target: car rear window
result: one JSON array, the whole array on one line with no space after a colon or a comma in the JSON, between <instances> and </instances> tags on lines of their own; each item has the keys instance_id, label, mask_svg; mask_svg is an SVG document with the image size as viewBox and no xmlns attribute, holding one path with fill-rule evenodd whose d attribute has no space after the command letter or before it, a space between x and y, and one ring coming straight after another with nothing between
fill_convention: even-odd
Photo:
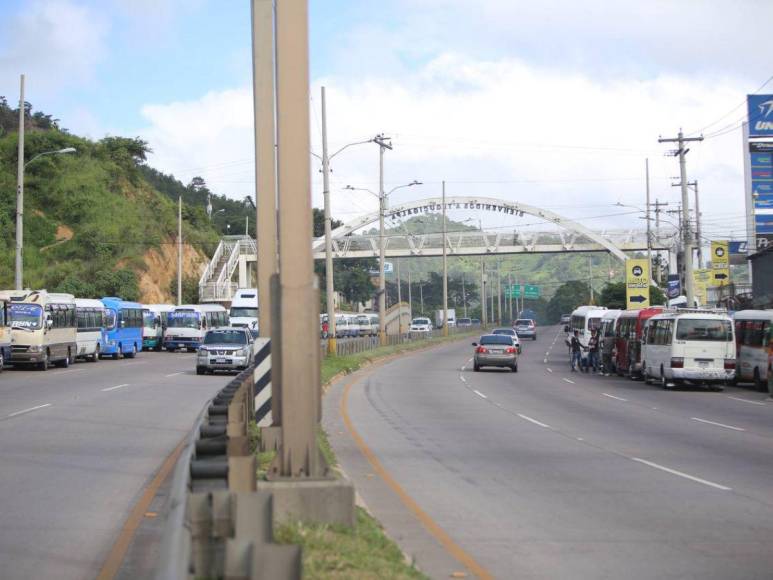
<instances>
[{"instance_id":1,"label":"car rear window","mask_svg":"<svg viewBox=\"0 0 773 580\"><path fill-rule=\"evenodd\" d=\"M504 335L487 335L480 338L480 344L487 345L487 344L496 345L505 345L512 346L512 340L510 336Z\"/></svg>"},{"instance_id":2,"label":"car rear window","mask_svg":"<svg viewBox=\"0 0 773 580\"><path fill-rule=\"evenodd\" d=\"M499 335L504 335L515 336L516 334L514 330L510 329L496 329L492 331L492 334Z\"/></svg>"},{"instance_id":3,"label":"car rear window","mask_svg":"<svg viewBox=\"0 0 773 580\"><path fill-rule=\"evenodd\" d=\"M516 321L516 325L530 326L533 322L532 320L528 319L519 319Z\"/></svg>"}]
</instances>

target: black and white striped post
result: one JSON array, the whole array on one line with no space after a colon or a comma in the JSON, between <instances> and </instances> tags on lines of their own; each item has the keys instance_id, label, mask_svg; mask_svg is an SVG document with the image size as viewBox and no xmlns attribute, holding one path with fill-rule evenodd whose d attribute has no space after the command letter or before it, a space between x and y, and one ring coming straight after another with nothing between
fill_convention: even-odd
<instances>
[{"instance_id":1,"label":"black and white striped post","mask_svg":"<svg viewBox=\"0 0 773 580\"><path fill-rule=\"evenodd\" d=\"M259 427L269 427L272 423L272 414L271 410L272 402L271 368L271 341L267 338L256 338L255 343L256 353L254 359L254 369L253 378L255 387L254 391L255 395L254 403L255 415L255 421Z\"/></svg>"}]
</instances>

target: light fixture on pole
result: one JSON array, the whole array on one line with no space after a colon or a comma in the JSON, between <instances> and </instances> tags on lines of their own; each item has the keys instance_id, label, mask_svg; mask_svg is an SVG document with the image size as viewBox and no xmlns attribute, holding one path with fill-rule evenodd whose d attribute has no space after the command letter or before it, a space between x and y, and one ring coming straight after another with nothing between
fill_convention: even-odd
<instances>
[{"instance_id":1,"label":"light fixture on pole","mask_svg":"<svg viewBox=\"0 0 773 580\"><path fill-rule=\"evenodd\" d=\"M407 184L397 186L385 193L383 187L383 153L384 147L382 145L380 159L380 184L379 195L366 188L359 188L348 185L344 188L351 191L365 191L379 198L379 286L378 290L380 333L380 344L386 345L386 329L385 312L386 308L385 293L385 248L384 241L385 237L384 224L384 217L387 197L399 189L423 184L416 179ZM373 141L381 145L383 141L383 136L375 137Z\"/></svg>"}]
</instances>

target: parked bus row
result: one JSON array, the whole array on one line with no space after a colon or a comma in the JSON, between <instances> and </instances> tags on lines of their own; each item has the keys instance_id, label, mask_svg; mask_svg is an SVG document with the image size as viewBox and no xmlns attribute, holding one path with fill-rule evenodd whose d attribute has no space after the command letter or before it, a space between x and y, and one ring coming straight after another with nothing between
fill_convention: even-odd
<instances>
[{"instance_id":1,"label":"parked bus row","mask_svg":"<svg viewBox=\"0 0 773 580\"><path fill-rule=\"evenodd\" d=\"M351 337L360 337L377 336L379 332L379 317L377 313L350 314L342 313L335 313L336 334L336 338ZM320 314L320 336L323 338L328 338L329 334L328 314Z\"/></svg>"},{"instance_id":2,"label":"parked bus row","mask_svg":"<svg viewBox=\"0 0 773 580\"><path fill-rule=\"evenodd\" d=\"M186 350L193 353L202 342L206 331L211 328L228 326L230 322L228 312L220 305L188 305L176 306L165 304L144 305L114 297L105 297L98 300L78 298L68 294L40 291L0 291L0 371L4 365L33 366L46 371L51 365L67 367L78 359L96 362L103 358L133 358L143 350Z\"/></svg>"},{"instance_id":3,"label":"parked bus row","mask_svg":"<svg viewBox=\"0 0 773 580\"><path fill-rule=\"evenodd\" d=\"M581 306L573 312L566 327L568 345L572 336L577 336L585 356L593 332L597 331L598 353L602 372L607 375L614 373L636 380L644 379L648 383L657 382L664 386L682 383L721 385L731 383L753 383L760 391L766 388L773 358L773 310L749 310L736 312L731 315L721 310L673 309L654 307L634 311L612 310L594 306Z\"/></svg>"}]
</instances>

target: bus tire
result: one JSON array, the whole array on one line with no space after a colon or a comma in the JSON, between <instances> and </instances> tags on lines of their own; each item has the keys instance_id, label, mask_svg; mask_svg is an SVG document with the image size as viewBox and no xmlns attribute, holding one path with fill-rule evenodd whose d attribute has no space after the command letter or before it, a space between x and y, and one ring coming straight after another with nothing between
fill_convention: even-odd
<instances>
[{"instance_id":1,"label":"bus tire","mask_svg":"<svg viewBox=\"0 0 773 580\"><path fill-rule=\"evenodd\" d=\"M112 354L112 358L113 360L117 360L120 358L122 346L118 344L116 352Z\"/></svg>"},{"instance_id":2,"label":"bus tire","mask_svg":"<svg viewBox=\"0 0 773 580\"><path fill-rule=\"evenodd\" d=\"M58 366L62 368L68 368L70 365L70 359L71 355L70 350L68 347L66 358L59 362Z\"/></svg>"},{"instance_id":3,"label":"bus tire","mask_svg":"<svg viewBox=\"0 0 773 580\"><path fill-rule=\"evenodd\" d=\"M126 358L130 358L132 359L136 357L137 353L137 347L135 343L132 347L132 351L128 353L124 354Z\"/></svg>"},{"instance_id":4,"label":"bus tire","mask_svg":"<svg viewBox=\"0 0 773 580\"><path fill-rule=\"evenodd\" d=\"M44 357L42 361L41 361L37 364L37 368L42 371L47 371L49 367L49 352L47 349L44 354Z\"/></svg>"},{"instance_id":5,"label":"bus tire","mask_svg":"<svg viewBox=\"0 0 773 580\"><path fill-rule=\"evenodd\" d=\"M206 371L205 367L197 366L196 369L196 374L199 375L203 375L207 372Z\"/></svg>"},{"instance_id":6,"label":"bus tire","mask_svg":"<svg viewBox=\"0 0 773 580\"><path fill-rule=\"evenodd\" d=\"M653 382L652 378L647 371L646 361L645 360L642 364L644 383L648 385L652 385Z\"/></svg>"},{"instance_id":7,"label":"bus tire","mask_svg":"<svg viewBox=\"0 0 773 580\"><path fill-rule=\"evenodd\" d=\"M91 361L89 362L98 362L100 359L100 348L98 344L94 353L89 360Z\"/></svg>"}]
</instances>

